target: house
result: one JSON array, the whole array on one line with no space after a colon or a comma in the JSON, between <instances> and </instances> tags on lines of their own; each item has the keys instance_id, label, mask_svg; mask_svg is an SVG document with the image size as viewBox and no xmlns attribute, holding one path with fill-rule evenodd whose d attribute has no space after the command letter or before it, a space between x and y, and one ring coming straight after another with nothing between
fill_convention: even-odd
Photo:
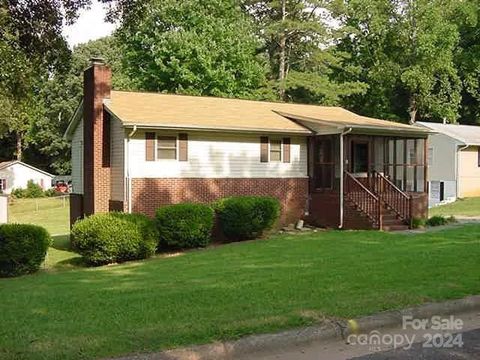
<instances>
[{"instance_id":1,"label":"house","mask_svg":"<svg viewBox=\"0 0 480 360\"><path fill-rule=\"evenodd\" d=\"M111 91L111 70L97 58L84 73L84 96L64 136L72 142L72 179L71 210L72 222L85 215L113 210L152 214L161 205L183 202L210 202L222 197L237 195L266 195L278 197L282 205L281 223L285 224L303 218L316 225L343 228L406 228L413 217L425 217L427 213L426 153L428 129L360 116L341 108L220 98L119 91Z\"/></svg>"},{"instance_id":2,"label":"house","mask_svg":"<svg viewBox=\"0 0 480 360\"><path fill-rule=\"evenodd\" d=\"M430 191L429 202L431 206L444 202L455 200L457 198L476 196L480 196L480 126L449 124L425 122L419 122L418 124L435 132L430 138L428 150L428 160L430 169L429 173Z\"/></svg>"},{"instance_id":3,"label":"house","mask_svg":"<svg viewBox=\"0 0 480 360\"><path fill-rule=\"evenodd\" d=\"M18 160L14 160L12 161L0 162L0 191L5 194L10 194L13 189L18 188L26 188L28 181L32 180L35 183L41 186L45 190L51 188L54 176L44 171Z\"/></svg>"}]
</instances>

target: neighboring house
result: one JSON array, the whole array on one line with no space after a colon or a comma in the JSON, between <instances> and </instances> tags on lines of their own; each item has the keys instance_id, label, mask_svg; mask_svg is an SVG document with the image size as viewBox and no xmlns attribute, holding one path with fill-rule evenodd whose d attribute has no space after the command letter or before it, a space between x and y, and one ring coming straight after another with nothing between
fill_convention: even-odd
<instances>
[{"instance_id":1,"label":"neighboring house","mask_svg":"<svg viewBox=\"0 0 480 360\"><path fill-rule=\"evenodd\" d=\"M0 162L0 189L3 194L11 194L12 189L19 188L26 188L28 181L32 180L35 183L41 186L45 190L51 188L54 176L44 171L23 162L16 160L12 161Z\"/></svg>"},{"instance_id":2,"label":"neighboring house","mask_svg":"<svg viewBox=\"0 0 480 360\"><path fill-rule=\"evenodd\" d=\"M474 196L480 196L480 126L419 122L419 124L437 133L430 137L428 151L430 192L429 201L431 206L444 202L448 202L460 198Z\"/></svg>"},{"instance_id":3,"label":"neighboring house","mask_svg":"<svg viewBox=\"0 0 480 360\"><path fill-rule=\"evenodd\" d=\"M71 212L72 222L85 215L112 210L145 213L152 216L159 206L183 202L211 202L222 197L236 195L267 195L277 197L282 205L281 224L291 223L301 218L320 226L347 228L405 228L413 217L427 216L426 156L425 151L429 131L423 128L360 116L341 108L244 100L134 92L112 91L110 85L111 71L103 62L97 60L84 72L84 97L65 134L72 143L72 177Z\"/></svg>"}]
</instances>

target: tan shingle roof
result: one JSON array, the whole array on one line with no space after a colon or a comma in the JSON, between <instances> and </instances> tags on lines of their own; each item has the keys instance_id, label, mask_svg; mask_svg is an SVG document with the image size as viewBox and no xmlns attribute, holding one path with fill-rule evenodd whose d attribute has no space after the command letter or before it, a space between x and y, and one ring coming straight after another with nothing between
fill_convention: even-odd
<instances>
[{"instance_id":1,"label":"tan shingle roof","mask_svg":"<svg viewBox=\"0 0 480 360\"><path fill-rule=\"evenodd\" d=\"M285 103L267 102L221 98L134 92L112 91L110 99L105 102L105 106L126 125L176 127L182 127L260 131L311 133L308 129L298 123L287 118L307 118L311 121L327 122L333 126L343 127L352 125L370 127L377 127L411 131L414 127L400 123L364 117L351 112L339 107L331 107Z\"/></svg>"}]
</instances>

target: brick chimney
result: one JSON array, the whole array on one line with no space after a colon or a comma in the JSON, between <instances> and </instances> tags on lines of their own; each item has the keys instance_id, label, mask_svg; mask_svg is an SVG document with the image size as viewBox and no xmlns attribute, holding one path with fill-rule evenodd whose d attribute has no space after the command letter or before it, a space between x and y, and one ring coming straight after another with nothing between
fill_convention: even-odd
<instances>
[{"instance_id":1,"label":"brick chimney","mask_svg":"<svg viewBox=\"0 0 480 360\"><path fill-rule=\"evenodd\" d=\"M86 216L98 212L107 212L109 208L110 186L110 121L108 113L104 110L103 101L110 97L111 85L111 70L101 58L92 58L90 67L84 71L84 108L83 113L84 153L83 157L84 165L84 190L83 211Z\"/></svg>"}]
</instances>

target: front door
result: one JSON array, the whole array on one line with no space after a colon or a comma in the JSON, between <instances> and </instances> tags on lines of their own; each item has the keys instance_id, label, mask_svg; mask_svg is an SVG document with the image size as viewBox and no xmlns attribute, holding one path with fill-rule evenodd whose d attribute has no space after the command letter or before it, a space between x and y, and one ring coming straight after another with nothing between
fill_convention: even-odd
<instances>
[{"instance_id":1,"label":"front door","mask_svg":"<svg viewBox=\"0 0 480 360\"><path fill-rule=\"evenodd\" d=\"M367 174L369 169L370 147L368 141L352 141L350 158L351 160L351 172L354 174Z\"/></svg>"}]
</instances>

